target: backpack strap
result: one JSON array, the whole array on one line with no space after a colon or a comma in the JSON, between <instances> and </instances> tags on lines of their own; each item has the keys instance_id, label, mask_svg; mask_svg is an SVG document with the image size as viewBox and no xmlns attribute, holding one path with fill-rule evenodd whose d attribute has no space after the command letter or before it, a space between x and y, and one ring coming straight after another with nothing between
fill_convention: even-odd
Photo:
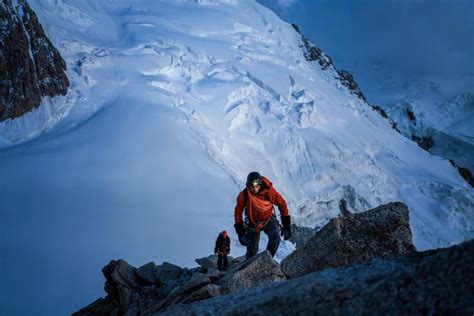
<instances>
[{"instance_id":1,"label":"backpack strap","mask_svg":"<svg viewBox=\"0 0 474 316\"><path fill-rule=\"evenodd\" d=\"M248 199L248 190L247 188L243 190L244 198L244 202L245 208L247 207Z\"/></svg>"}]
</instances>

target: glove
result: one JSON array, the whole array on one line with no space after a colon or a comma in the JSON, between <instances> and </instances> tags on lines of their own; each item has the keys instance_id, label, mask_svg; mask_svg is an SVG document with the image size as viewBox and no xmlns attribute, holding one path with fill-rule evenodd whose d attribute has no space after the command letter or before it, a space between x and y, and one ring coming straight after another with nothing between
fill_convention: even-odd
<instances>
[{"instance_id":1,"label":"glove","mask_svg":"<svg viewBox=\"0 0 474 316\"><path fill-rule=\"evenodd\" d=\"M240 241L241 245L246 246L249 244L245 235L245 228L243 222L239 222L234 225L234 227L239 239L239 243Z\"/></svg>"},{"instance_id":2,"label":"glove","mask_svg":"<svg viewBox=\"0 0 474 316\"><path fill-rule=\"evenodd\" d=\"M244 235L240 236L239 237L239 242L240 242L242 246L248 246L248 244L247 237Z\"/></svg>"},{"instance_id":3,"label":"glove","mask_svg":"<svg viewBox=\"0 0 474 316\"><path fill-rule=\"evenodd\" d=\"M289 215L287 216L281 216L282 224L281 236L286 240L290 239L292 234L291 233L291 220Z\"/></svg>"},{"instance_id":4,"label":"glove","mask_svg":"<svg viewBox=\"0 0 474 316\"><path fill-rule=\"evenodd\" d=\"M234 224L234 227L236 232L240 239L240 236L245 235L245 229L244 224L243 222L239 222L239 223Z\"/></svg>"}]
</instances>

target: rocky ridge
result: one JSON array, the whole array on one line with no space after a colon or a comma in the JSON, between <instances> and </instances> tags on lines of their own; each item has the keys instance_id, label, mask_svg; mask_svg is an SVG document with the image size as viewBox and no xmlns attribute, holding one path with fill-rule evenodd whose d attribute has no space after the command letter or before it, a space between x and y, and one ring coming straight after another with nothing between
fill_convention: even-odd
<instances>
[{"instance_id":1,"label":"rocky ridge","mask_svg":"<svg viewBox=\"0 0 474 316\"><path fill-rule=\"evenodd\" d=\"M337 70L333 63L331 58L323 52L320 48L315 45L307 38L302 34L299 28L296 24L292 24L293 28L301 35L301 43L300 47L303 51L304 56L307 61L317 61L323 70L331 70L335 73L334 78L340 81L342 85L346 87L350 92L358 97L367 103L367 99L360 89L353 77L348 71L344 70Z\"/></svg>"},{"instance_id":2,"label":"rocky ridge","mask_svg":"<svg viewBox=\"0 0 474 316\"><path fill-rule=\"evenodd\" d=\"M112 260L102 271L106 279L105 288L107 295L72 315L138 315L177 314L187 315L206 314L291 314L328 312L364 314L370 312L394 314L401 311L405 313L470 312L474 311L473 289L468 276L474 272L471 264L474 251L474 240L458 246L418 254L412 244L407 207L401 203L389 203L363 213L353 214L332 220L319 231L304 245L284 259L280 266L266 251L249 260L242 258L231 258L229 270L223 272L216 269L216 256L195 259L200 266L192 269L182 268L166 262L158 266L151 262L137 269L123 260Z\"/></svg>"}]
</instances>

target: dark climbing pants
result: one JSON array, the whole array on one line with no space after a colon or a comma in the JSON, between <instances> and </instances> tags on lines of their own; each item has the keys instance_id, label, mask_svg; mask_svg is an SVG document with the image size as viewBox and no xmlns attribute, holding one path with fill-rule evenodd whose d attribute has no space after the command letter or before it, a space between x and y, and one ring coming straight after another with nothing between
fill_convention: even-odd
<instances>
[{"instance_id":1,"label":"dark climbing pants","mask_svg":"<svg viewBox=\"0 0 474 316\"><path fill-rule=\"evenodd\" d=\"M280 229L279 224L274 215L272 217L265 227L263 228L263 232L268 236L269 240L266 249L274 256L279 246L281 240L280 235ZM247 227L247 231L246 235L248 244L247 249L246 257L247 259L251 258L257 254L259 249L260 233L256 231L255 227L251 222Z\"/></svg>"},{"instance_id":2,"label":"dark climbing pants","mask_svg":"<svg viewBox=\"0 0 474 316\"><path fill-rule=\"evenodd\" d=\"M223 270L227 270L228 266L228 259L227 254L218 253L218 269L222 271Z\"/></svg>"}]
</instances>

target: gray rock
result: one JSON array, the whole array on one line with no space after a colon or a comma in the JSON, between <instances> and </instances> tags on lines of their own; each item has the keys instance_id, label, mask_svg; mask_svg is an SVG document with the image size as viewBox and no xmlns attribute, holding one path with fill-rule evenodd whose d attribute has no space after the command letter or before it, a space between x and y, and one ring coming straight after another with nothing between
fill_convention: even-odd
<instances>
[{"instance_id":1,"label":"gray rock","mask_svg":"<svg viewBox=\"0 0 474 316\"><path fill-rule=\"evenodd\" d=\"M102 269L103 275L106 277L105 290L108 294L108 298L116 305L118 306L120 311L124 312L128 309L132 302L132 295L133 291L138 289L143 285L137 277L136 272L135 274L136 269L123 260L112 260L109 264Z\"/></svg>"},{"instance_id":2,"label":"gray rock","mask_svg":"<svg viewBox=\"0 0 474 316\"><path fill-rule=\"evenodd\" d=\"M167 262L163 262L163 264L156 267L156 277L163 283L167 283L168 281L177 279L183 274L184 270L180 267L173 264Z\"/></svg>"},{"instance_id":3,"label":"gray rock","mask_svg":"<svg viewBox=\"0 0 474 316\"><path fill-rule=\"evenodd\" d=\"M234 265L239 264L245 261L246 260L246 256L244 255L239 257L233 258L234 257L229 257L229 267L233 266Z\"/></svg>"},{"instance_id":4,"label":"gray rock","mask_svg":"<svg viewBox=\"0 0 474 316\"><path fill-rule=\"evenodd\" d=\"M160 284L161 282L157 274L157 267L154 262L150 262L138 268L136 271L137 274L141 279L150 284Z\"/></svg>"},{"instance_id":5,"label":"gray rock","mask_svg":"<svg viewBox=\"0 0 474 316\"><path fill-rule=\"evenodd\" d=\"M214 281L218 280L221 276L225 275L225 272L217 270L218 269L213 268L209 268L207 271L206 276L207 277L212 281Z\"/></svg>"},{"instance_id":6,"label":"gray rock","mask_svg":"<svg viewBox=\"0 0 474 316\"><path fill-rule=\"evenodd\" d=\"M281 269L288 277L292 278L328 268L369 261L375 258L380 258L403 255L415 251L409 226L408 209L403 203L396 202L383 205L363 213L353 214L343 218L334 218L311 238L304 247L297 249L281 262Z\"/></svg>"},{"instance_id":7,"label":"gray rock","mask_svg":"<svg viewBox=\"0 0 474 316\"><path fill-rule=\"evenodd\" d=\"M474 288L472 280L474 273L474 239L458 246L421 253L411 253L403 257L379 259L366 263L315 272L295 279L237 291L229 294L194 303L174 306L161 314L166 315L319 315L332 314L347 315L472 315L474 311Z\"/></svg>"},{"instance_id":8,"label":"gray rock","mask_svg":"<svg viewBox=\"0 0 474 316\"><path fill-rule=\"evenodd\" d=\"M207 257L199 258L195 259L195 262L201 266L202 267L207 269L209 268L213 268L217 269L217 261L218 257L215 255L211 255Z\"/></svg>"},{"instance_id":9,"label":"gray rock","mask_svg":"<svg viewBox=\"0 0 474 316\"><path fill-rule=\"evenodd\" d=\"M220 288L220 286L213 284L208 284L194 292L185 298L182 302L183 303L188 303L202 300L214 297L221 295Z\"/></svg>"},{"instance_id":10,"label":"gray rock","mask_svg":"<svg viewBox=\"0 0 474 316\"><path fill-rule=\"evenodd\" d=\"M214 255L209 256L196 259L195 258L195 262L199 264L202 268L206 269L212 268L216 269L218 268L217 264L218 256ZM234 258L232 256L228 256L228 262L229 266L237 264L241 262L245 261L245 256Z\"/></svg>"},{"instance_id":11,"label":"gray rock","mask_svg":"<svg viewBox=\"0 0 474 316\"><path fill-rule=\"evenodd\" d=\"M95 301L89 305L72 314L72 316L77 316L81 315L83 316L87 316L106 315L117 316L120 314L117 306L109 301L108 299L100 298Z\"/></svg>"},{"instance_id":12,"label":"gray rock","mask_svg":"<svg viewBox=\"0 0 474 316\"><path fill-rule=\"evenodd\" d=\"M163 264L158 266L153 262L149 262L136 270L137 275L143 280L147 283L160 285L161 284L165 284L173 280L179 279L185 270L173 264L167 262L163 262Z\"/></svg>"},{"instance_id":13,"label":"gray rock","mask_svg":"<svg viewBox=\"0 0 474 316\"><path fill-rule=\"evenodd\" d=\"M230 267L226 276L219 280L218 282L221 286L221 293L228 293L233 291L239 289L257 286L273 282L282 281L286 279L279 266L268 251L265 251L252 258L237 265Z\"/></svg>"}]
</instances>

